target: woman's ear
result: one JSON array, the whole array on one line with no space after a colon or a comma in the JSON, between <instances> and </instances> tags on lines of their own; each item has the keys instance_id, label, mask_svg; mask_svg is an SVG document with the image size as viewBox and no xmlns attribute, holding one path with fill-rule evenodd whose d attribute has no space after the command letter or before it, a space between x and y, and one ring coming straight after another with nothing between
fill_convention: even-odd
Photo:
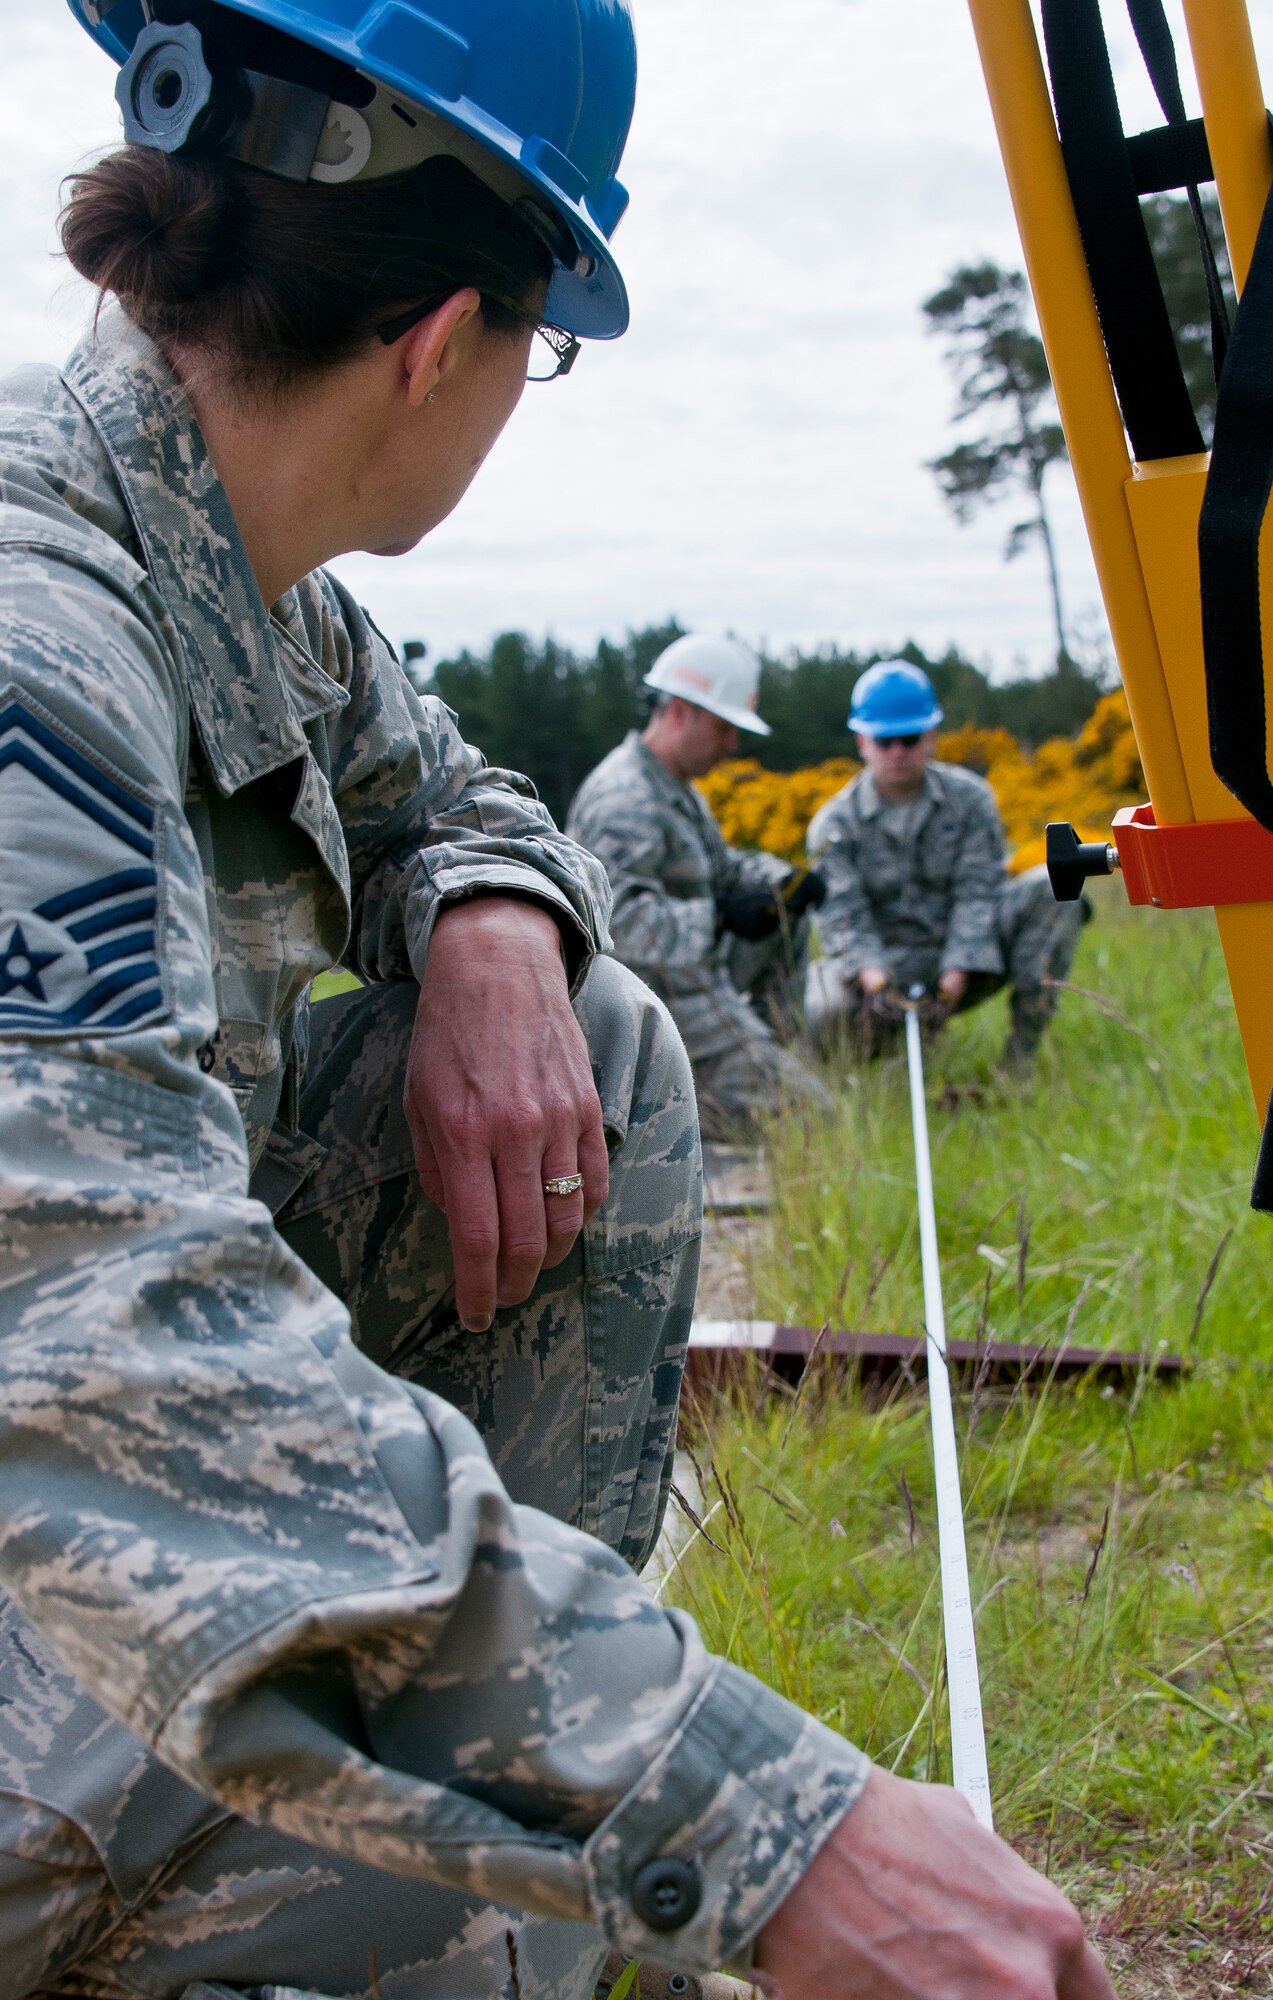
<instances>
[{"instance_id":1,"label":"woman's ear","mask_svg":"<svg viewBox=\"0 0 1273 2000\"><path fill-rule=\"evenodd\" d=\"M407 400L411 407L420 407L463 356L467 344L475 337L481 302L479 293L471 286L455 292L404 335L401 342L401 363L407 384Z\"/></svg>"}]
</instances>

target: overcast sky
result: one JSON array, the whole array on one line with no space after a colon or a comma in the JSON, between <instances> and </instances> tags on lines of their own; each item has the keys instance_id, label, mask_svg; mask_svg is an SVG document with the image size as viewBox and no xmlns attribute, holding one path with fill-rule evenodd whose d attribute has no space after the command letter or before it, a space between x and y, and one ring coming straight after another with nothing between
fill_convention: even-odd
<instances>
[{"instance_id":1,"label":"overcast sky","mask_svg":"<svg viewBox=\"0 0 1273 2000\"><path fill-rule=\"evenodd\" d=\"M569 380L532 388L459 512L413 554L393 561L352 556L339 565L391 637L422 636L435 657L514 627L579 646L675 615L689 626L728 628L777 652L793 646L893 647L911 636L932 652L953 641L998 675L1046 667L1052 650L1045 573L1035 551L1006 566L1001 546L1017 514L1011 501L962 529L951 518L923 461L949 447L952 387L918 305L957 261L1021 259L967 14L961 0L635 0L642 78L624 177L633 199L616 241L633 299L632 331L619 343L588 345ZM0 194L6 226L0 277L0 367L62 358L87 317L86 289L52 256L59 176L117 135L112 68L58 0L0 0L5 37L0 86ZM1069 613L1091 639L1101 629L1096 585L1067 471L1050 474ZM1130 125L1159 123L1116 0L1105 0ZM1250 0L1268 90L1273 88L1273 0Z\"/></svg>"}]
</instances>

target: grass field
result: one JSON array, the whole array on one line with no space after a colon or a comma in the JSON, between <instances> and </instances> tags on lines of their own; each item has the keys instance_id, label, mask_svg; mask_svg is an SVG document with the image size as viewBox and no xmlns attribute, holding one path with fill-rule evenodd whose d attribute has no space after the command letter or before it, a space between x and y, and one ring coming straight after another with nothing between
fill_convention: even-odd
<instances>
[{"instance_id":1,"label":"grass field","mask_svg":"<svg viewBox=\"0 0 1273 2000\"><path fill-rule=\"evenodd\" d=\"M1073 980L1032 1090L1009 1091L992 1074L1007 1017L1002 1000L951 1026L929 1054L930 1117L950 1333L1189 1353L1190 1377L1163 1387L1142 1371L1124 1389L1041 1380L1017 1392L966 1387L956 1394L992 1781L999 1828L1081 1900L1130 1995L1273 1992L1273 1327L1268 1310L1273 1224L1246 1207L1257 1131L1211 916L1130 911L1113 890L1084 936ZM908 1388L875 1403L826 1375L798 1397L758 1391L717 1406L694 1440L707 1518L669 1589L701 1619L709 1642L819 1713L904 1775L949 1776L926 1400ZM908 1333L923 1325L905 1072L894 1064L842 1078L841 1113L824 1128L771 1134L775 1206L753 1254L756 1310L781 1320Z\"/></svg>"}]
</instances>

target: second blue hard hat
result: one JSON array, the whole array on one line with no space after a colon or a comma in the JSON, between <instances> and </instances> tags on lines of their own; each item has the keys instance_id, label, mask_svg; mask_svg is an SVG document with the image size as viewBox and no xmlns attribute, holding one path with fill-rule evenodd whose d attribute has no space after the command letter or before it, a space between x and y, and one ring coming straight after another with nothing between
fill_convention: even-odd
<instances>
[{"instance_id":1,"label":"second blue hard hat","mask_svg":"<svg viewBox=\"0 0 1273 2000\"><path fill-rule=\"evenodd\" d=\"M937 727L944 718L931 682L923 669L899 658L877 662L862 674L854 686L847 728L867 736L920 734Z\"/></svg>"},{"instance_id":2,"label":"second blue hard hat","mask_svg":"<svg viewBox=\"0 0 1273 2000\"><path fill-rule=\"evenodd\" d=\"M632 118L637 67L629 0L344 0L172 0L160 10L166 23L200 26L219 15L243 16L355 71L368 87L347 108L334 92L325 117L312 89L262 93L265 148L231 155L293 179L352 179L396 171L433 152L452 152L523 214L552 250L554 267L543 318L581 337L612 338L628 326L628 296L608 243L629 199L616 175ZM137 0L68 0L75 17L118 63L127 64L140 40L148 70L163 62L162 27ZM139 109L161 124L169 106L175 114L190 64L180 40L174 40L171 74L132 76L123 103L128 137L175 152L184 142L180 128L156 135L138 129ZM239 85L265 82L248 62ZM295 166L298 146L309 151L300 171ZM279 122L293 125L277 144Z\"/></svg>"}]
</instances>

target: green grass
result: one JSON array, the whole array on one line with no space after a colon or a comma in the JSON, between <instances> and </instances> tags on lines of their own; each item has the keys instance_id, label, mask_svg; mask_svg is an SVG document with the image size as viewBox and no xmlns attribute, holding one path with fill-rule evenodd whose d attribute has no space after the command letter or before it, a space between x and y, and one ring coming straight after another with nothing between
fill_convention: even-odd
<instances>
[{"instance_id":1,"label":"green grass","mask_svg":"<svg viewBox=\"0 0 1273 2000\"><path fill-rule=\"evenodd\" d=\"M1267 1307L1273 1224L1246 1207L1257 1130L1211 918L1133 912L1104 896L1072 977L1102 1000L1067 996L1033 1090L1001 1088L991 1074L1006 1020L1002 1002L951 1026L929 1053L930 1116L950 1332L1078 1341L1151 1353L1163 1343L1195 1356L1188 1380L1162 1387L1144 1372L1118 1391L1095 1381L956 1394L993 1795L1000 1829L1104 1916L1107 1933L1158 1928L1192 1951L1192 1923L1236 1937L1258 1932L1273 1846L1273 1329ZM700 1618L709 1642L824 1717L905 1776L949 1777L927 1403L905 1387L876 1403L825 1375L800 1396L747 1394L717 1405L695 1443L711 1542L696 1537L670 1588ZM842 1112L824 1128L770 1135L777 1203L755 1263L758 1311L793 1322L914 1332L923 1320L905 1070L893 1065L843 1079ZM948 1084L963 1086L953 1110L942 1107Z\"/></svg>"},{"instance_id":2,"label":"green grass","mask_svg":"<svg viewBox=\"0 0 1273 2000\"><path fill-rule=\"evenodd\" d=\"M1000 997L949 1027L927 1055L930 1128L947 1314L951 1335L972 1335L985 1313L1003 1338L1049 1338L1065 1326L1087 1281L1072 1337L1093 1344L1134 1348L1188 1342L1211 1259L1230 1231L1197 1337L1200 1350L1260 1351L1273 1360L1273 1324L1267 1310L1273 1225L1247 1207L1258 1129L1211 914L1130 910L1111 886L1083 937L1071 981L1094 998L1068 992L1042 1049L1037 1083L1021 1094L995 1080L995 1066L1006 1029L1007 1001ZM756 1306L764 1317L909 1332L922 1322L908 1087L903 1059L840 1075L842 1115L808 1134L793 1123L769 1135L776 1203L773 1236L755 1260Z\"/></svg>"}]
</instances>

